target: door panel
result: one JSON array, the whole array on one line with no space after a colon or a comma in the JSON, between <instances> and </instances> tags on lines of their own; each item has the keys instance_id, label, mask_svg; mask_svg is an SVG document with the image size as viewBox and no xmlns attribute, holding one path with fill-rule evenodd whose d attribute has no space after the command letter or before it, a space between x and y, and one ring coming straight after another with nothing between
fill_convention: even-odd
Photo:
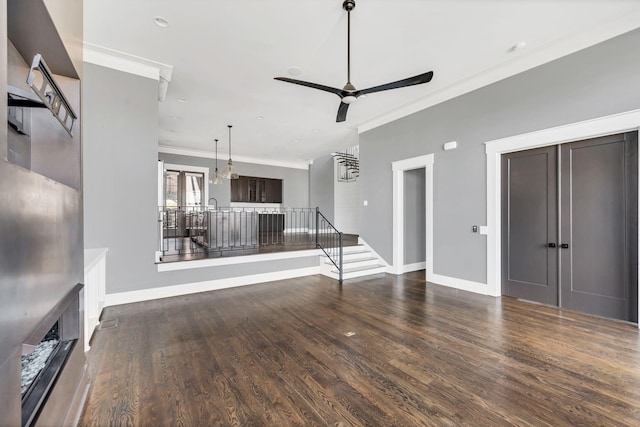
<instances>
[{"instance_id":1,"label":"door panel","mask_svg":"<svg viewBox=\"0 0 640 427\"><path fill-rule=\"evenodd\" d=\"M637 262L632 259L635 251L631 247L637 247L637 236L628 232L630 226L637 223L637 215L630 205L637 205L637 143L631 140L632 134L622 134L561 145L561 243L568 244L567 248L560 249L561 293L561 306L598 315L619 319L637 321L637 307L631 288L636 286L632 271Z\"/></svg>"},{"instance_id":2,"label":"door panel","mask_svg":"<svg viewBox=\"0 0 640 427\"><path fill-rule=\"evenodd\" d=\"M503 186L502 193L502 242L503 294L509 296L550 304L558 305L557 270L557 249L548 247L548 243L557 243L557 147L546 147L538 149L502 155Z\"/></svg>"}]
</instances>

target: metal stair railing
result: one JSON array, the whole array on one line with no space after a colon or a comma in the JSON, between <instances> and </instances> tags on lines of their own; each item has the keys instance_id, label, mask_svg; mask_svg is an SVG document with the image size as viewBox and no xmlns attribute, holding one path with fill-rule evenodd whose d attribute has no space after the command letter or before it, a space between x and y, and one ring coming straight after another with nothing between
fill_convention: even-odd
<instances>
[{"instance_id":1,"label":"metal stair railing","mask_svg":"<svg viewBox=\"0 0 640 427\"><path fill-rule=\"evenodd\" d=\"M343 279L343 233L338 231L324 215L320 211L316 206L316 247L321 249L338 270L339 283L342 283Z\"/></svg>"}]
</instances>

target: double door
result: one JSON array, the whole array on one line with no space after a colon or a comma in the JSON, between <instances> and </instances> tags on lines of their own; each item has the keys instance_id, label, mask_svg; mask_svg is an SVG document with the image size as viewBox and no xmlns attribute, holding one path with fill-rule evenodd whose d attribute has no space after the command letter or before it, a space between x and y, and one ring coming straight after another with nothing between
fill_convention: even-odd
<instances>
[{"instance_id":1,"label":"double door","mask_svg":"<svg viewBox=\"0 0 640 427\"><path fill-rule=\"evenodd\" d=\"M602 316L636 322L638 315L637 297L638 201L638 178L637 133L634 132L502 155L502 295L559 306Z\"/></svg>"}]
</instances>

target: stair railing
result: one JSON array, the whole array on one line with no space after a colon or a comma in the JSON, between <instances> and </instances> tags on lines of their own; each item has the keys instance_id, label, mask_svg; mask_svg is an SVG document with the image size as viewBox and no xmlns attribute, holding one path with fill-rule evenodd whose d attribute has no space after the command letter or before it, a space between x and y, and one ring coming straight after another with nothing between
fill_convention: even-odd
<instances>
[{"instance_id":1,"label":"stair railing","mask_svg":"<svg viewBox=\"0 0 640 427\"><path fill-rule=\"evenodd\" d=\"M342 283L343 277L343 233L338 231L324 215L320 211L316 206L316 231L315 235L316 239L316 247L321 249L338 270L339 283Z\"/></svg>"}]
</instances>

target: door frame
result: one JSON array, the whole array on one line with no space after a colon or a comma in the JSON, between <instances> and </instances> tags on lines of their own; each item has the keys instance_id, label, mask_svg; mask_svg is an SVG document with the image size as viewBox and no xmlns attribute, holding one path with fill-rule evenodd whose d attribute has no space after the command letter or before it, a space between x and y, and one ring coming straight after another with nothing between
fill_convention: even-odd
<instances>
[{"instance_id":1,"label":"door frame","mask_svg":"<svg viewBox=\"0 0 640 427\"><path fill-rule=\"evenodd\" d=\"M487 224L488 228L487 243L487 294L497 297L501 295L501 194L501 164L500 159L502 154L593 138L620 133L636 131L640 132L640 109L627 112L560 126L485 142L485 146L487 166Z\"/></svg>"},{"instance_id":2,"label":"door frame","mask_svg":"<svg viewBox=\"0 0 640 427\"><path fill-rule=\"evenodd\" d=\"M391 162L393 179L393 258L392 273L398 275L406 272L415 270L415 268L405 269L404 260L404 171L425 168L425 217L426 221L425 232L425 253L426 257L425 262L427 277L433 273L433 175L434 153L425 155Z\"/></svg>"},{"instance_id":3,"label":"door frame","mask_svg":"<svg viewBox=\"0 0 640 427\"><path fill-rule=\"evenodd\" d=\"M204 177L203 185L204 189L204 201L201 207L206 209L209 199L209 167L186 165L165 163L163 162L163 173L162 178L158 183L158 192L163 191L162 199L164 199L164 173L168 170L176 170L184 172L203 173ZM159 206L165 204L162 201Z\"/></svg>"}]
</instances>

